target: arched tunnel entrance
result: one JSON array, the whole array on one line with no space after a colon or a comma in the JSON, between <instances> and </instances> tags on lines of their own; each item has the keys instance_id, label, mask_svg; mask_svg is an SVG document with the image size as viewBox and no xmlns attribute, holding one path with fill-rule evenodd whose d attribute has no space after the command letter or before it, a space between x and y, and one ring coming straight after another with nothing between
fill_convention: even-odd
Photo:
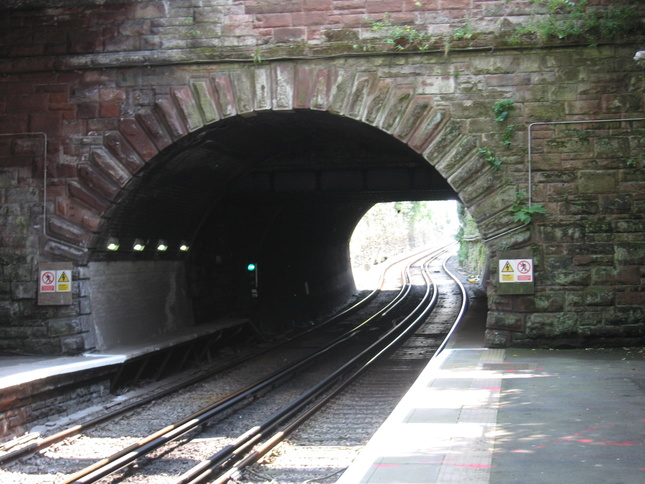
<instances>
[{"instance_id":1,"label":"arched tunnel entrance","mask_svg":"<svg viewBox=\"0 0 645 484\"><path fill-rule=\"evenodd\" d=\"M439 173L417 153L396 138L367 124L323 111L297 110L286 112L269 111L227 118L191 133L158 154L123 190L96 239L90 264L94 321L99 349L123 343L123 334L134 340L188 326L199 325L226 318L251 318L265 332L279 333L297 322L315 317L345 303L355 291L349 255L349 239L360 218L374 203L401 200L454 200L458 196ZM256 264L256 271L247 270L248 263ZM101 286L114 288L112 293L100 290Z\"/></svg>"}]
</instances>

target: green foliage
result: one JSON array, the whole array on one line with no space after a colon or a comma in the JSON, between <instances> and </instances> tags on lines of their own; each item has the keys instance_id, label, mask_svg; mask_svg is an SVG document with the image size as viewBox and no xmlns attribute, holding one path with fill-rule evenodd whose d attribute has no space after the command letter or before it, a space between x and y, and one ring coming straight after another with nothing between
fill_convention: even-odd
<instances>
[{"instance_id":1,"label":"green foliage","mask_svg":"<svg viewBox=\"0 0 645 484\"><path fill-rule=\"evenodd\" d=\"M502 123L507 121L511 111L514 109L514 101L511 99L505 99L496 102L492 109L495 115L495 122ZM505 147L509 149L511 145L511 139L515 131L515 125L512 124L507 126L502 137L502 141Z\"/></svg>"},{"instance_id":2,"label":"green foliage","mask_svg":"<svg viewBox=\"0 0 645 484\"><path fill-rule=\"evenodd\" d=\"M392 21L390 13L386 13L383 19L378 21L367 19L373 31L379 32L383 32L385 36L383 40L386 44L393 45L396 50L418 50L423 51L427 50L434 41L430 35L422 33L409 25L395 25Z\"/></svg>"},{"instance_id":3,"label":"green foliage","mask_svg":"<svg viewBox=\"0 0 645 484\"><path fill-rule=\"evenodd\" d=\"M503 122L506 120L510 113L514 108L514 101L511 99L505 99L496 102L492 109L495 115L495 120L498 122Z\"/></svg>"},{"instance_id":4,"label":"green foliage","mask_svg":"<svg viewBox=\"0 0 645 484\"><path fill-rule=\"evenodd\" d=\"M510 148L511 144L511 139L516 129L514 124L513 126L512 124L507 126L502 138L502 141L504 145L507 149Z\"/></svg>"},{"instance_id":5,"label":"green foliage","mask_svg":"<svg viewBox=\"0 0 645 484\"><path fill-rule=\"evenodd\" d=\"M479 148L479 152L494 169L499 170L503 163L503 162L497 159L495 152L491 150L487 147Z\"/></svg>"},{"instance_id":6,"label":"green foliage","mask_svg":"<svg viewBox=\"0 0 645 484\"><path fill-rule=\"evenodd\" d=\"M401 201L381 203L375 205L370 209L356 226L350 242L350 249L353 267L357 267L381 263L389 257L403 253L408 250L428 244L439 239L449 237L456 232L457 219L455 203L450 201Z\"/></svg>"},{"instance_id":7,"label":"green foliage","mask_svg":"<svg viewBox=\"0 0 645 484\"><path fill-rule=\"evenodd\" d=\"M474 30L470 20L467 19L464 25L456 28L453 33L452 39L457 41L462 40L466 40L471 39L474 35Z\"/></svg>"},{"instance_id":8,"label":"green foliage","mask_svg":"<svg viewBox=\"0 0 645 484\"><path fill-rule=\"evenodd\" d=\"M614 5L599 7L588 7L588 0L582 0L575 2L568 0L534 0L533 3L547 9L547 13L543 15L536 15L527 25L518 28L511 39L511 43L518 43L522 37L535 37L544 42L554 39L567 40L579 38L595 45L599 42L643 33L643 25L637 10L630 6L618 6Z\"/></svg>"},{"instance_id":9,"label":"green foliage","mask_svg":"<svg viewBox=\"0 0 645 484\"><path fill-rule=\"evenodd\" d=\"M261 51L259 47L256 47L255 52L253 58L253 63L258 65L263 63L263 59Z\"/></svg>"},{"instance_id":10,"label":"green foliage","mask_svg":"<svg viewBox=\"0 0 645 484\"><path fill-rule=\"evenodd\" d=\"M528 204L528 200L526 192L522 191L518 191L516 195L516 199L509 210L514 214L514 219L516 222L520 222L524 224L530 224L535 214L545 214L546 210L544 206L540 204Z\"/></svg>"},{"instance_id":11,"label":"green foliage","mask_svg":"<svg viewBox=\"0 0 645 484\"><path fill-rule=\"evenodd\" d=\"M457 207L458 216L460 225L455 238L459 244L458 257L459 264L470 274L479 275L483 273L486 264L487 254L487 250L482 240L474 220L466 210L463 204L459 203Z\"/></svg>"},{"instance_id":12,"label":"green foliage","mask_svg":"<svg viewBox=\"0 0 645 484\"><path fill-rule=\"evenodd\" d=\"M638 156L627 159L626 164L629 168L639 169L643 169L645 166L645 153L642 153L638 155Z\"/></svg>"}]
</instances>

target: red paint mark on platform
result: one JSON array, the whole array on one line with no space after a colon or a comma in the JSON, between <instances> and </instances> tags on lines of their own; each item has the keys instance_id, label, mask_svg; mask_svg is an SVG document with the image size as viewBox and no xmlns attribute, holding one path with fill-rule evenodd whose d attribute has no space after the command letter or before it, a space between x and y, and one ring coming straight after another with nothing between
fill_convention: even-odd
<instances>
[{"instance_id":1,"label":"red paint mark on platform","mask_svg":"<svg viewBox=\"0 0 645 484\"><path fill-rule=\"evenodd\" d=\"M476 464L464 464L462 465L456 464L455 467L477 468L491 468L496 467L492 465Z\"/></svg>"},{"instance_id":2,"label":"red paint mark on platform","mask_svg":"<svg viewBox=\"0 0 645 484\"><path fill-rule=\"evenodd\" d=\"M598 440L586 438L578 438L592 431L615 427L618 425L606 425L599 427L591 427L582 431L553 442L553 443L570 442L576 442L612 446L631 446L641 444L641 441L620 441ZM644 420L639 422L645 422Z\"/></svg>"},{"instance_id":3,"label":"red paint mark on platform","mask_svg":"<svg viewBox=\"0 0 645 484\"><path fill-rule=\"evenodd\" d=\"M623 446L630 446L641 443L640 442L632 441L617 442L613 441L598 441L597 443L602 445Z\"/></svg>"}]
</instances>

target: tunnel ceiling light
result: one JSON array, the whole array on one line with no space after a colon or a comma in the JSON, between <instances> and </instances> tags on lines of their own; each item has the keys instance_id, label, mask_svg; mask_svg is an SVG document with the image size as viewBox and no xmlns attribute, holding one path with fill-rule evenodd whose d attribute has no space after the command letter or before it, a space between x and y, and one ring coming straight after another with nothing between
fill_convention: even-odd
<instances>
[{"instance_id":1,"label":"tunnel ceiling light","mask_svg":"<svg viewBox=\"0 0 645 484\"><path fill-rule=\"evenodd\" d=\"M180 251L185 252L189 251L190 248L189 245L185 242L183 240L179 248Z\"/></svg>"},{"instance_id":2,"label":"tunnel ceiling light","mask_svg":"<svg viewBox=\"0 0 645 484\"><path fill-rule=\"evenodd\" d=\"M141 239L135 239L133 246L133 250L138 251L143 251L145 248L145 242Z\"/></svg>"},{"instance_id":3,"label":"tunnel ceiling light","mask_svg":"<svg viewBox=\"0 0 645 484\"><path fill-rule=\"evenodd\" d=\"M117 251L119 248L119 243L118 239L114 237L109 237L106 243L106 249L110 251Z\"/></svg>"},{"instance_id":4,"label":"tunnel ceiling light","mask_svg":"<svg viewBox=\"0 0 645 484\"><path fill-rule=\"evenodd\" d=\"M159 240L157 246L157 251L165 251L168 249L168 245L167 241L163 240Z\"/></svg>"}]
</instances>

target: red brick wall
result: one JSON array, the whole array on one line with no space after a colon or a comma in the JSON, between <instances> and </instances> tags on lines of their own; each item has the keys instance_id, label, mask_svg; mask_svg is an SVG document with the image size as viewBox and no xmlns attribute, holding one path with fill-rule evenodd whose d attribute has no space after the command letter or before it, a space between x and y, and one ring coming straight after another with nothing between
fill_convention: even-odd
<instances>
[{"instance_id":1,"label":"red brick wall","mask_svg":"<svg viewBox=\"0 0 645 484\"><path fill-rule=\"evenodd\" d=\"M386 33L370 29L370 20L381 20L388 13L393 24L408 26L424 34L435 35L437 47L443 45L442 37L451 36L456 27L463 27L467 21L477 34L468 43L490 44L489 36L498 34L504 20L508 24L525 23L530 15L546 11L529 0L375 0L247 0L239 2L157 1L59 8L11 10L0 19L0 57L20 59L43 56L186 49L232 49L237 52L247 50L249 55L256 46L280 43L307 43L313 46L341 40L361 44L373 44ZM633 4L606 0L590 0L589 6ZM59 59L43 60L41 66L54 69ZM21 61L10 63L19 70Z\"/></svg>"}]
</instances>

